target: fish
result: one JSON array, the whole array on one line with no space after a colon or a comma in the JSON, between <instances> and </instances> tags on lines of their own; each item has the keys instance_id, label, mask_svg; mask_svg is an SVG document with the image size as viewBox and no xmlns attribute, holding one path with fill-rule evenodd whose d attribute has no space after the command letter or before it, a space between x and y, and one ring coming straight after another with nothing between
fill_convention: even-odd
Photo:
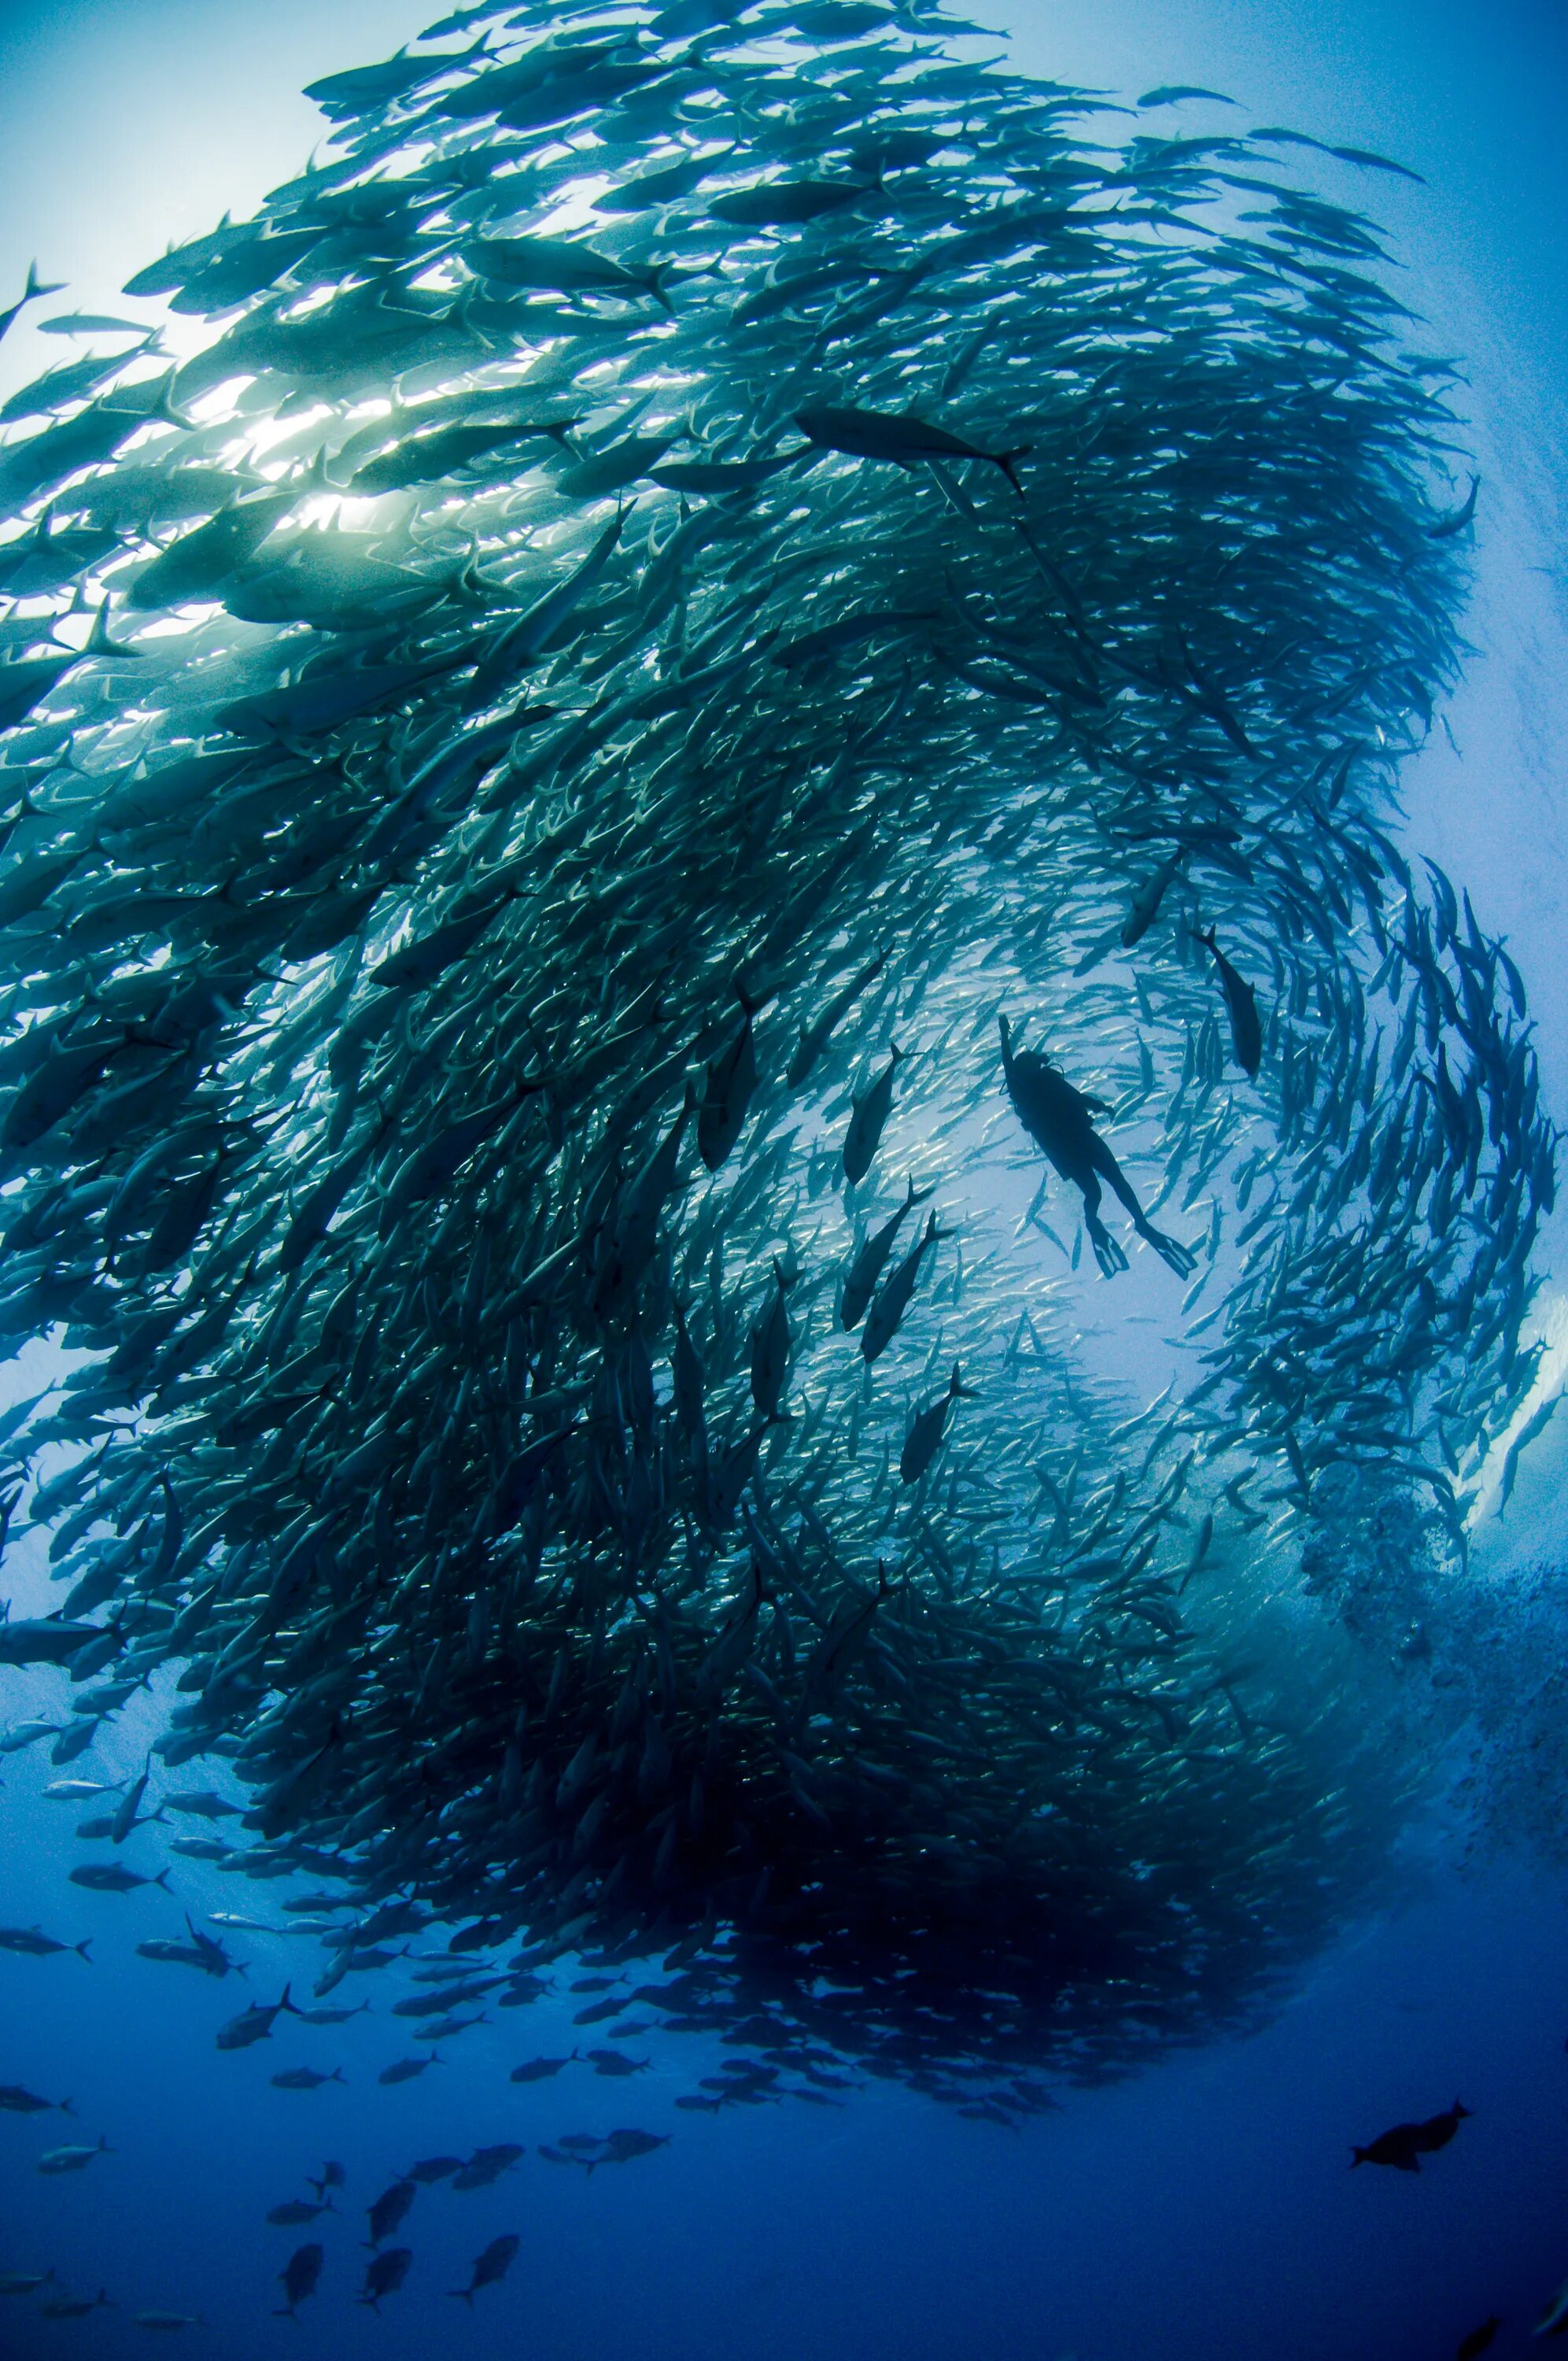
<instances>
[{"instance_id":1,"label":"fish","mask_svg":"<svg viewBox=\"0 0 1568 2361\"><path fill-rule=\"evenodd\" d=\"M0 312L0 338L5 335L28 303L62 291L64 282L48 283L38 280L36 262L29 263L24 292L13 304Z\"/></svg>"},{"instance_id":2,"label":"fish","mask_svg":"<svg viewBox=\"0 0 1568 2361\"><path fill-rule=\"evenodd\" d=\"M49 1937L37 1927L27 1929L0 1927L0 1949L27 1956L44 1957L73 1949L84 1960L88 1956L92 1938L71 1945Z\"/></svg>"},{"instance_id":3,"label":"fish","mask_svg":"<svg viewBox=\"0 0 1568 2361\"><path fill-rule=\"evenodd\" d=\"M515 2082L526 2083L554 2079L567 2065L575 2060L576 2055L575 2051L565 2058L537 2057L523 2063L512 2070L510 2079Z\"/></svg>"},{"instance_id":4,"label":"fish","mask_svg":"<svg viewBox=\"0 0 1568 2361\"><path fill-rule=\"evenodd\" d=\"M330 2081L345 2081L341 2067L324 2072L302 2066L286 2070L270 2078L272 2086L283 2090L314 2090Z\"/></svg>"},{"instance_id":5,"label":"fish","mask_svg":"<svg viewBox=\"0 0 1568 2361\"><path fill-rule=\"evenodd\" d=\"M1193 100L1204 100L1227 105L1236 104L1223 94L1204 87L1186 84L1158 85L1145 93L1135 103L1141 111Z\"/></svg>"},{"instance_id":6,"label":"fish","mask_svg":"<svg viewBox=\"0 0 1568 2361\"><path fill-rule=\"evenodd\" d=\"M930 1190L916 1191L912 1177L907 1183L905 1200L892 1217L866 1240L845 1276L839 1297L839 1314L841 1326L851 1333L862 1319L875 1293L899 1231L909 1212L930 1194Z\"/></svg>"},{"instance_id":7,"label":"fish","mask_svg":"<svg viewBox=\"0 0 1568 2361\"><path fill-rule=\"evenodd\" d=\"M445 2016L421 2027L422 2037L433 2042L455 2038L460 2034L489 2021L482 2012L467 2017L455 2015Z\"/></svg>"},{"instance_id":8,"label":"fish","mask_svg":"<svg viewBox=\"0 0 1568 2361\"><path fill-rule=\"evenodd\" d=\"M1457 2099L1451 2109L1424 2122L1398 2124L1364 2147L1352 2147L1353 2167L1368 2162L1411 2173L1420 2171L1420 2156L1438 2151L1453 2138L1460 2122L1471 2114Z\"/></svg>"},{"instance_id":9,"label":"fish","mask_svg":"<svg viewBox=\"0 0 1568 2361\"><path fill-rule=\"evenodd\" d=\"M652 299L666 311L672 310L664 269L654 265L644 269L628 269L585 242L535 235L508 238L470 239L463 248L464 259L479 278L527 291Z\"/></svg>"},{"instance_id":10,"label":"fish","mask_svg":"<svg viewBox=\"0 0 1568 2361\"><path fill-rule=\"evenodd\" d=\"M242 1808L209 1790L171 1792L163 1798L164 1808L186 1815L198 1817L210 1820L239 1816Z\"/></svg>"},{"instance_id":11,"label":"fish","mask_svg":"<svg viewBox=\"0 0 1568 2361\"><path fill-rule=\"evenodd\" d=\"M810 443L821 448L906 467L917 462L955 458L979 459L994 466L1003 474L1021 500L1025 496L1016 472L1016 461L1026 454L1026 445L1001 452L985 450L948 429L908 414L891 415L844 405L813 405L795 413L795 422Z\"/></svg>"},{"instance_id":12,"label":"fish","mask_svg":"<svg viewBox=\"0 0 1568 2361\"><path fill-rule=\"evenodd\" d=\"M463 2161L460 2158L444 2156L422 2159L411 2167L402 2179L422 2185L429 2185L452 2177L461 2169Z\"/></svg>"},{"instance_id":13,"label":"fish","mask_svg":"<svg viewBox=\"0 0 1568 2361\"><path fill-rule=\"evenodd\" d=\"M406 2247L385 2248L374 2256L367 2268L363 2290L356 2301L378 2312L381 2298L401 2289L412 2261L412 2250Z\"/></svg>"},{"instance_id":14,"label":"fish","mask_svg":"<svg viewBox=\"0 0 1568 2361\"><path fill-rule=\"evenodd\" d=\"M652 2060L647 2059L634 2059L615 2049L597 2048L587 2052L587 2060L593 2065L596 2074L609 2078L623 2078L648 2069Z\"/></svg>"},{"instance_id":15,"label":"fish","mask_svg":"<svg viewBox=\"0 0 1568 2361\"><path fill-rule=\"evenodd\" d=\"M1568 2334L1568 2281L1547 2306L1531 2331L1533 2336L1540 2337Z\"/></svg>"},{"instance_id":16,"label":"fish","mask_svg":"<svg viewBox=\"0 0 1568 2361\"><path fill-rule=\"evenodd\" d=\"M280 2001L274 2004L252 2004L221 2027L215 2037L216 2047L222 2050L231 2051L244 2048L269 2037L277 2015L284 2012L294 2013L287 1983Z\"/></svg>"},{"instance_id":17,"label":"fish","mask_svg":"<svg viewBox=\"0 0 1568 2361\"><path fill-rule=\"evenodd\" d=\"M37 2160L36 2170L41 2175L57 2176L82 2171L102 2154L113 2153L105 2137L102 2135L93 2146L63 2146L43 2153Z\"/></svg>"},{"instance_id":18,"label":"fish","mask_svg":"<svg viewBox=\"0 0 1568 2361\"><path fill-rule=\"evenodd\" d=\"M0 2085L0 2110L23 2114L55 2111L74 2114L75 2109L68 2099L50 2103L20 2085Z\"/></svg>"},{"instance_id":19,"label":"fish","mask_svg":"<svg viewBox=\"0 0 1568 2361\"><path fill-rule=\"evenodd\" d=\"M973 1389L963 1387L959 1366L956 1363L947 1389L916 1412L910 1424L902 1447L899 1466L901 1479L907 1484L916 1482L926 1471L944 1440L953 1407L959 1399L973 1399Z\"/></svg>"},{"instance_id":20,"label":"fish","mask_svg":"<svg viewBox=\"0 0 1568 2361\"><path fill-rule=\"evenodd\" d=\"M58 1735L61 1725L38 1719L19 1724L0 1738L0 1752L15 1752L38 1742L40 1739Z\"/></svg>"},{"instance_id":21,"label":"fish","mask_svg":"<svg viewBox=\"0 0 1568 2361\"><path fill-rule=\"evenodd\" d=\"M886 965L887 952L880 948L828 1002L818 1016L809 1025L803 1027L785 1076L791 1088L801 1088L817 1066L832 1037L846 1015Z\"/></svg>"},{"instance_id":22,"label":"fish","mask_svg":"<svg viewBox=\"0 0 1568 2361\"><path fill-rule=\"evenodd\" d=\"M751 1332L749 1343L751 1402L763 1421L776 1421L782 1416L780 1407L786 1378L791 1339L785 1298L792 1279L776 1258L773 1267L773 1288L764 1310Z\"/></svg>"},{"instance_id":23,"label":"fish","mask_svg":"<svg viewBox=\"0 0 1568 2361\"><path fill-rule=\"evenodd\" d=\"M101 2286L96 2296L92 2298L72 2297L62 2294L47 2299L39 2307L39 2316L49 2319L77 2319L86 2317L99 2308L113 2308L112 2301Z\"/></svg>"},{"instance_id":24,"label":"fish","mask_svg":"<svg viewBox=\"0 0 1568 2361\"><path fill-rule=\"evenodd\" d=\"M114 315L74 313L56 315L49 320L34 324L39 333L60 335L121 333L142 335L147 333L145 324L123 320Z\"/></svg>"},{"instance_id":25,"label":"fish","mask_svg":"<svg viewBox=\"0 0 1568 2361\"><path fill-rule=\"evenodd\" d=\"M466 2191L491 2185L516 2164L525 2151L519 2143L500 2143L477 2149L452 2178L452 2186L455 2191Z\"/></svg>"},{"instance_id":26,"label":"fish","mask_svg":"<svg viewBox=\"0 0 1568 2361\"><path fill-rule=\"evenodd\" d=\"M414 2200L417 2191L415 2183L405 2180L390 2184L367 2212L370 2234L368 2244L378 2246L400 2227Z\"/></svg>"},{"instance_id":27,"label":"fish","mask_svg":"<svg viewBox=\"0 0 1568 2361\"><path fill-rule=\"evenodd\" d=\"M892 1043L888 1065L862 1096L855 1100L842 1153L845 1180L854 1186L864 1179L874 1158L892 1107L894 1076L903 1053Z\"/></svg>"},{"instance_id":28,"label":"fish","mask_svg":"<svg viewBox=\"0 0 1568 2361\"><path fill-rule=\"evenodd\" d=\"M1199 939L1206 943L1215 961L1231 1025L1233 1047L1236 1060L1250 1079L1255 1079L1261 1063L1263 1048L1262 1028L1255 994L1251 986L1219 950L1212 928L1199 931Z\"/></svg>"},{"instance_id":29,"label":"fish","mask_svg":"<svg viewBox=\"0 0 1568 2361\"><path fill-rule=\"evenodd\" d=\"M613 2130L605 2137L601 2160L618 2162L626 2161L654 2153L660 2147L670 2144L670 2135L654 2135L635 2127Z\"/></svg>"},{"instance_id":30,"label":"fish","mask_svg":"<svg viewBox=\"0 0 1568 2361\"><path fill-rule=\"evenodd\" d=\"M1441 540L1452 537L1463 530L1473 519L1475 511L1479 485L1479 476L1473 476L1466 498L1458 510L1429 529L1429 537Z\"/></svg>"},{"instance_id":31,"label":"fish","mask_svg":"<svg viewBox=\"0 0 1568 2361\"><path fill-rule=\"evenodd\" d=\"M348 481L349 493L361 497L440 480L493 452L518 442L541 437L559 441L573 421L532 423L522 419L494 423L455 424L428 428L361 465Z\"/></svg>"},{"instance_id":32,"label":"fish","mask_svg":"<svg viewBox=\"0 0 1568 2361\"><path fill-rule=\"evenodd\" d=\"M269 2211L267 2220L269 2225L288 2227L302 2226L315 2220L324 2212L334 2211L330 2204L319 2202L313 2204L305 2200L290 2200Z\"/></svg>"},{"instance_id":33,"label":"fish","mask_svg":"<svg viewBox=\"0 0 1568 2361\"><path fill-rule=\"evenodd\" d=\"M297 2318L297 2306L316 2293L324 2262L324 2248L320 2243L311 2242L297 2249L277 2276L285 2296L285 2303L273 2316Z\"/></svg>"},{"instance_id":34,"label":"fish","mask_svg":"<svg viewBox=\"0 0 1568 2361\"><path fill-rule=\"evenodd\" d=\"M384 2085L395 2085L414 2079L424 2072L430 2065L442 2062L433 2050L428 2056L418 2058L403 2058L392 2062L378 2072L378 2081Z\"/></svg>"},{"instance_id":35,"label":"fish","mask_svg":"<svg viewBox=\"0 0 1568 2361\"><path fill-rule=\"evenodd\" d=\"M96 1626L85 1622L47 1618L0 1621L0 1665L66 1664L104 1636ZM92 1062L81 1071L91 1074L99 1071L98 1053L94 1050Z\"/></svg>"},{"instance_id":36,"label":"fish","mask_svg":"<svg viewBox=\"0 0 1568 2361\"><path fill-rule=\"evenodd\" d=\"M697 1145L702 1160L709 1172L716 1172L724 1163L739 1140L759 1078L753 1039L753 1020L765 1003L751 996L738 980L733 988L742 1012L741 1025L720 1052L708 1062L697 1114Z\"/></svg>"},{"instance_id":37,"label":"fish","mask_svg":"<svg viewBox=\"0 0 1568 2361\"><path fill-rule=\"evenodd\" d=\"M118 1862L82 1864L67 1872L71 1881L93 1891L124 1894L150 1883L168 1889L168 1871L160 1871L151 1877L144 1876L131 1871L123 1863Z\"/></svg>"},{"instance_id":38,"label":"fish","mask_svg":"<svg viewBox=\"0 0 1568 2361\"><path fill-rule=\"evenodd\" d=\"M449 2294L472 2305L475 2295L484 2288L499 2284L506 2276L520 2249L521 2240L516 2234L503 2234L491 2240L474 2261L469 2285L466 2289L448 2290Z\"/></svg>"},{"instance_id":39,"label":"fish","mask_svg":"<svg viewBox=\"0 0 1568 2361\"><path fill-rule=\"evenodd\" d=\"M1181 855L1172 856L1150 875L1135 891L1120 931L1120 941L1123 949L1132 949L1142 939L1155 922L1170 884L1180 870Z\"/></svg>"},{"instance_id":40,"label":"fish","mask_svg":"<svg viewBox=\"0 0 1568 2361\"><path fill-rule=\"evenodd\" d=\"M894 1339L912 1299L924 1258L944 1234L938 1229L936 1213L931 1213L918 1239L881 1286L872 1300L861 1338L861 1353L868 1365L875 1361Z\"/></svg>"},{"instance_id":41,"label":"fish","mask_svg":"<svg viewBox=\"0 0 1568 2361\"><path fill-rule=\"evenodd\" d=\"M187 2315L165 2310L148 2309L131 2314L132 2323L150 2332L177 2333L202 2324L201 2315Z\"/></svg>"},{"instance_id":42,"label":"fish","mask_svg":"<svg viewBox=\"0 0 1568 2361\"><path fill-rule=\"evenodd\" d=\"M1500 2317L1493 2313L1461 2338L1455 2352L1455 2361L1476 2361L1476 2356L1490 2347L1502 2323Z\"/></svg>"},{"instance_id":43,"label":"fish","mask_svg":"<svg viewBox=\"0 0 1568 2361\"><path fill-rule=\"evenodd\" d=\"M188 1965L221 1980L232 1970L246 1974L243 1964L231 1959L221 1941L206 1936L196 1928L187 1914L186 1922L188 1941L168 1938L151 1938L137 1945L137 1955L158 1961Z\"/></svg>"}]
</instances>

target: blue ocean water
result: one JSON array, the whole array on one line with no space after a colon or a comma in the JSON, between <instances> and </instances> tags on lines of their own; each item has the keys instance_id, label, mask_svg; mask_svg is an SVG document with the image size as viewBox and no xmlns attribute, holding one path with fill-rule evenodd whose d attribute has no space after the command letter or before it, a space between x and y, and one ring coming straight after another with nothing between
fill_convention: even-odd
<instances>
[{"instance_id":1,"label":"blue ocean water","mask_svg":"<svg viewBox=\"0 0 1568 2361\"><path fill-rule=\"evenodd\" d=\"M135 1943L229 1912L275 1925L308 1882L253 1883L168 1854L163 1827L136 1832L117 1856L173 1887L96 1895L66 1882L81 1806L42 1798L50 1777L135 1778L160 1715L138 1703L77 1763L57 1771L36 1747L0 1762L0 1923L41 1926L93 1956L0 1957L0 2072L76 2114L0 2116L0 2268L113 2302L82 2320L44 2321L33 2296L0 2296L0 2352L137 2352L159 2334L214 2356L524 2353L561 2361L713 2361L736 2354L864 2361L1194 2361L1216 2355L1407 2361L1444 2355L1495 2312L1499 2355L1530 2349L1530 2328L1568 2268L1568 1926L1560 1853L1532 1842L1529 1766L1511 1765L1510 1806L1475 1811L1470 1758L1508 1759L1508 1730L1462 1730L1388 1866L1387 1905L1311 1964L1248 2034L1163 2057L1016 2126L964 2119L913 2092L863 2077L820 2107L765 2103L707 2118L673 2106L724 2054L704 2037L623 2041L647 2070L610 2083L580 2064L528 2089L507 2079L521 2059L587 2047L567 1960L549 1994L459 2037L419 2080L383 2089L377 2075L409 2046L387 2009L400 1970L347 1977L332 1997L372 2005L338 2029L276 2020L270 2038L231 2056L214 2038L239 2007L307 1991L324 1958L311 1937L225 1933L248 1974L218 1982L133 1956ZM1482 538L1474 661L1450 725L1407 780L1410 840L1462 877L1530 976L1549 1101L1568 1088L1568 975L1556 947L1567 849L1554 749L1563 707L1562 383L1568 314L1550 225L1568 222L1553 107L1568 46L1556 14L1367 4L1364 8L1022 10L1009 29L1031 69L1121 90L1180 80L1239 90L1256 116L1392 151L1427 174L1426 190L1377 191L1442 339L1469 357L1476 443L1497 519ZM1527 1456L1505 1519L1485 1518L1473 1534L1473 1577L1503 1599L1496 1644L1531 1653L1519 1693L1560 1682L1568 1619L1529 1584L1563 1560L1556 1428ZM528 2153L488 2190L422 2187L400 2233L415 2259L378 2316L355 2303L367 2262L366 2208L415 2160L510 2140ZM1462 2099L1474 2115L1418 2175L1349 2169L1351 2146ZM92 15L16 11L8 33L58 92L92 65ZM381 12L291 65L281 33L267 67L281 87L389 49L416 27ZM670 2137L654 2154L592 2171L541 2159L539 2145L625 2125ZM334 2213L292 2230L265 2222L333 2158L345 2167ZM323 2284L296 2323L273 2317L287 2257L320 2235ZM58 1711L62 1675L0 1670L0 1719ZM467 2309L450 2298L489 2240L520 2237L510 2277ZM151 72L173 75L180 23L151 6L129 14ZM37 1554L15 1545L5 1571L15 1614L42 1609ZM40 2153L102 2135L109 2148L77 2176L39 2176ZM270 2077L298 2064L343 2072L315 2091L278 2091ZM43 232L38 214L5 247L16 280ZM185 2327L137 2326L138 2311L188 2318ZM1540 1787L1553 1809L1558 1766L1543 1762Z\"/></svg>"}]
</instances>

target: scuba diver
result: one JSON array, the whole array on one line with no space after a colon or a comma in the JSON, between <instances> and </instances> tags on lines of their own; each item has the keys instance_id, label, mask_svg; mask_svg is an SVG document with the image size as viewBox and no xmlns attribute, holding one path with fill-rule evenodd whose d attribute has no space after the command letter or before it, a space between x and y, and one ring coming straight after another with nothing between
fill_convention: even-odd
<instances>
[{"instance_id":1,"label":"scuba diver","mask_svg":"<svg viewBox=\"0 0 1568 2361\"><path fill-rule=\"evenodd\" d=\"M1057 1172L1082 1191L1084 1220L1099 1267L1106 1278L1128 1268L1126 1254L1100 1220L1102 1180L1127 1209L1135 1230L1179 1278L1189 1278L1197 1265L1193 1253L1149 1223L1109 1146L1095 1131L1091 1116L1112 1112L1104 1103L1077 1091L1049 1060L1037 1052L1014 1049L1008 1017L998 1015L1003 1065L1009 1095L1018 1118Z\"/></svg>"}]
</instances>

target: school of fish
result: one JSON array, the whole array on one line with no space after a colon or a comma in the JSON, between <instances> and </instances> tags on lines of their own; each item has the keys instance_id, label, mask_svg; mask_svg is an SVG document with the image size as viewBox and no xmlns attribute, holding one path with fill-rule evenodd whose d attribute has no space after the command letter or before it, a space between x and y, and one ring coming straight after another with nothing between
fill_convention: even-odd
<instances>
[{"instance_id":1,"label":"school of fish","mask_svg":"<svg viewBox=\"0 0 1568 2361\"><path fill-rule=\"evenodd\" d=\"M1443 366L1415 350L1370 223L1299 185L1313 145L1282 130L1183 137L1179 90L1126 108L1014 73L926 0L687 0L616 6L467 7L392 60L315 85L334 137L299 178L129 282L206 335L184 358L89 318L93 347L6 402L0 454L0 1320L6 1349L61 1335L69 1372L0 1420L5 1524L48 1531L59 1612L0 1624L0 1663L69 1672L62 1766L150 1683L168 1692L159 1778L203 1763L244 1783L245 1869L338 1882L318 1999L398 1931L444 1922L475 1956L522 1938L513 1980L567 1954L606 1967L669 1955L639 2004L836 2083L839 2060L1008 2119L1042 2103L1032 2070L1086 2080L1247 2018L1370 1890L1410 1770L1313 1678L1311 1632L1334 1626L1348 1536L1382 1526L1426 1576L1462 1572L1468 1488L1530 1389L1531 1247L1554 1180L1520 974L1462 893L1398 847L1400 779L1454 682L1475 485ZM223 1975L224 1945L191 1926L146 1953ZM137 1822L145 1777L104 1823L116 1846ZM225 2026L220 2047L264 2037L273 2007ZM390 2246L371 2264L372 2301L408 2267ZM314 2288L316 2245L295 2257L289 2305Z\"/></svg>"}]
</instances>

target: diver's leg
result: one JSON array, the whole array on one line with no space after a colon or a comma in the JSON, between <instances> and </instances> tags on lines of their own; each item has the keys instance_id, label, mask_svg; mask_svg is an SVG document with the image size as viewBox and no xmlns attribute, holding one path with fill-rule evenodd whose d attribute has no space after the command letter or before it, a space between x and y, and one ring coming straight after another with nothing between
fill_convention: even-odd
<instances>
[{"instance_id":1,"label":"diver's leg","mask_svg":"<svg viewBox=\"0 0 1568 2361\"><path fill-rule=\"evenodd\" d=\"M1189 1278L1196 1266L1196 1257L1189 1249L1155 1226L1146 1217L1132 1187L1105 1141L1095 1136L1096 1165L1129 1213L1137 1234L1148 1243L1179 1277Z\"/></svg>"},{"instance_id":2,"label":"diver's leg","mask_svg":"<svg viewBox=\"0 0 1568 2361\"><path fill-rule=\"evenodd\" d=\"M1099 1180L1092 1169L1077 1177L1083 1194L1083 1219L1102 1276L1109 1277L1128 1268L1126 1256L1119 1244L1105 1228L1098 1214L1102 1196Z\"/></svg>"}]
</instances>

